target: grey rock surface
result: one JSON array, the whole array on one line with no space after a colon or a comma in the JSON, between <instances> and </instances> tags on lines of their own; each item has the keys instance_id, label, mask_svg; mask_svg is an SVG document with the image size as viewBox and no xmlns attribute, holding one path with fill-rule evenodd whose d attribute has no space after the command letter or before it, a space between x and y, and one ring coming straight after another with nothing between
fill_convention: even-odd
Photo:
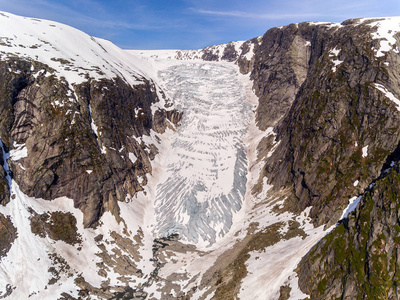
<instances>
[{"instance_id":1,"label":"grey rock surface","mask_svg":"<svg viewBox=\"0 0 400 300\"><path fill-rule=\"evenodd\" d=\"M2 89L0 104L2 117L0 124L0 136L7 149L14 149L18 145L26 145L28 156L17 160L8 160L14 178L23 192L30 196L49 199L66 196L75 200L75 206L84 211L84 226L95 226L103 212L108 210L118 217L118 201L124 201L127 195L133 196L137 191L141 191L146 182L139 183L137 178L151 172L150 160L154 158L154 149L147 149L145 144L139 144L136 138L149 134L152 128L157 132L163 132L167 126L167 120L178 123L182 114L173 111L167 112L159 110L154 118L150 108L158 99L151 82L134 86L130 86L118 77L113 80L90 80L71 89L67 82L56 78L48 67L42 65L43 71L35 78L31 72L31 64L37 63L17 59L1 63L0 70ZM15 62L20 73L11 73L7 71L11 64L15 69ZM0 180L0 187L6 189L4 175ZM130 152L137 158L134 162L130 158ZM3 202L8 200L3 196Z\"/></svg>"}]
</instances>

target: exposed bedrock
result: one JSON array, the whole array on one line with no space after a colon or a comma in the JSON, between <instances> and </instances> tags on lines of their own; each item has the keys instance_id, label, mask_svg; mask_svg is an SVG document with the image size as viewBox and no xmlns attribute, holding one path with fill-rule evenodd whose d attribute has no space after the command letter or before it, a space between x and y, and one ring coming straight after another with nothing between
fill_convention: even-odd
<instances>
[{"instance_id":1,"label":"exposed bedrock","mask_svg":"<svg viewBox=\"0 0 400 300\"><path fill-rule=\"evenodd\" d=\"M175 111L165 111L160 109L152 116L151 105L158 101L153 84L147 81L131 87L118 77L113 79L89 80L73 87L63 79L58 79L47 66L34 62L15 59L0 63L1 88L2 92L0 102L1 109L0 136L6 148L15 152L9 161L13 177L26 195L47 199L53 199L64 195L74 200L75 206L80 208L84 213L84 226L94 226L104 211L109 210L118 216L118 201L124 201L128 194L132 196L146 184L146 180L139 183L137 179L151 172L150 160L154 158L156 149L141 142L139 138L144 135L149 135L151 128L157 132L164 132L171 122L177 124L182 115ZM5 184L4 170L1 169L1 188L8 188ZM17 67L20 72L9 72L8 69ZM31 67L36 70L35 74L31 71Z\"/></svg>"}]
</instances>

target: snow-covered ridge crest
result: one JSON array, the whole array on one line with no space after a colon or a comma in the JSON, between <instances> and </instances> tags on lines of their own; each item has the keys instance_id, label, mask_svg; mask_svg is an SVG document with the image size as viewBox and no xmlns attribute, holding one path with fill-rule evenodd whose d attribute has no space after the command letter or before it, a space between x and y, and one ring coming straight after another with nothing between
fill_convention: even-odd
<instances>
[{"instance_id":1,"label":"snow-covered ridge crest","mask_svg":"<svg viewBox=\"0 0 400 300\"><path fill-rule=\"evenodd\" d=\"M145 58L176 60L195 60L218 61L227 61L236 62L240 58L244 58L250 61L254 55L254 45L255 41L258 45L261 41L261 36L249 41L237 41L206 47L202 49L192 50L128 50L129 53Z\"/></svg>"},{"instance_id":2,"label":"snow-covered ridge crest","mask_svg":"<svg viewBox=\"0 0 400 300\"><path fill-rule=\"evenodd\" d=\"M373 28L376 28L376 31L371 34L372 38L380 42L379 48L374 49L376 57L382 57L386 54L384 53L392 50L396 53L399 53L399 49L397 48L395 35L400 32L400 17L387 17L385 18L365 18L359 20L359 24L366 24Z\"/></svg>"},{"instance_id":3,"label":"snow-covered ridge crest","mask_svg":"<svg viewBox=\"0 0 400 300\"><path fill-rule=\"evenodd\" d=\"M144 78L148 78L142 61L119 48L110 41L89 36L85 33L70 26L51 21L23 17L0 11L0 59L5 60L16 55L29 60L40 61L55 70L55 75L60 78L64 76L70 84L86 81L89 77L95 79L121 77L128 83L133 85L143 82ZM42 70L31 70L37 72Z\"/></svg>"}]
</instances>

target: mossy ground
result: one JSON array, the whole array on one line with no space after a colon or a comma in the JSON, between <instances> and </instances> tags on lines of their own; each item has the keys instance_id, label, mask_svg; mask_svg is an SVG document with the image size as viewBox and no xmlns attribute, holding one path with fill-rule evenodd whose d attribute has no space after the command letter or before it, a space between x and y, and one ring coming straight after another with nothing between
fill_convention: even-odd
<instances>
[{"instance_id":1,"label":"mossy ground","mask_svg":"<svg viewBox=\"0 0 400 300\"><path fill-rule=\"evenodd\" d=\"M302 288L310 294L312 299L332 299L344 297L351 297L351 299L397 299L397 288L400 284L399 263L398 256L400 252L400 220L397 213L400 208L400 174L397 166L388 173L386 177L378 181L375 186L364 195L356 212L350 215L349 219L339 225L305 256L300 265L300 281ZM352 286L353 290L345 291L348 286Z\"/></svg>"}]
</instances>

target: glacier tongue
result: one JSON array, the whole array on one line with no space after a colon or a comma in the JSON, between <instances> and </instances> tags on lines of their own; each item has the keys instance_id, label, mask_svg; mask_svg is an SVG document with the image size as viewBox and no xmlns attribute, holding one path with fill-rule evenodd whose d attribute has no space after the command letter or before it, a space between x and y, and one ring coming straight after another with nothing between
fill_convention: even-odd
<instances>
[{"instance_id":1,"label":"glacier tongue","mask_svg":"<svg viewBox=\"0 0 400 300\"><path fill-rule=\"evenodd\" d=\"M181 238L190 242L210 245L228 232L232 224L233 215L241 209L246 187L247 163L245 146L243 142L251 114L250 107L246 104L243 89L236 66L229 64L202 62L178 63L159 71L158 76L160 84L173 100L176 108L184 113L183 119L176 133L172 136L171 147L164 162L163 173L156 189L156 199L155 204L157 220L158 234L162 235L179 234Z\"/></svg>"}]
</instances>

